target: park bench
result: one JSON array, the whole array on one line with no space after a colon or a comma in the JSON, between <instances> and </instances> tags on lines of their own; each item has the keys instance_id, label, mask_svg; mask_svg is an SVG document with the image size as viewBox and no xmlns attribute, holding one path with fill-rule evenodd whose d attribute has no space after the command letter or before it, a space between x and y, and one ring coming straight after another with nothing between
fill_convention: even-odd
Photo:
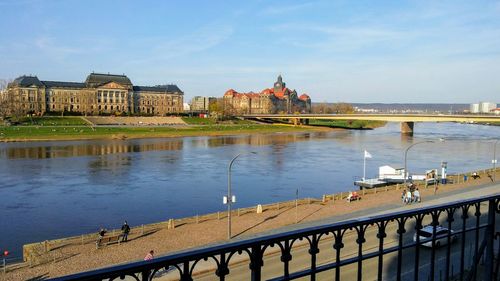
<instances>
[{"instance_id":1,"label":"park bench","mask_svg":"<svg viewBox=\"0 0 500 281\"><path fill-rule=\"evenodd\" d=\"M112 236L105 236L100 239L99 238L96 242L96 249L99 249L100 246L105 246L111 244L116 243L120 244L120 241L121 235L116 235Z\"/></svg>"}]
</instances>

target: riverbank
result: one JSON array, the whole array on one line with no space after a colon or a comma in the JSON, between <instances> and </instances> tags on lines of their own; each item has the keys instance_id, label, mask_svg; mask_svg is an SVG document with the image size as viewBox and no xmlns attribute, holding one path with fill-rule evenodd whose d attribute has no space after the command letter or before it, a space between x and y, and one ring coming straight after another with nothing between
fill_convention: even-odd
<instances>
[{"instance_id":1,"label":"riverbank","mask_svg":"<svg viewBox=\"0 0 500 281\"><path fill-rule=\"evenodd\" d=\"M247 124L223 125L215 124L213 125L167 126L159 127L160 126L126 127L114 127L102 126L98 127L80 126L18 126L0 127L0 142L50 141L57 140L77 140L120 139L157 138L184 137L201 136L217 136L243 134L270 133L280 133L322 131L332 130L330 128L306 126L297 126L277 124L270 125L258 124Z\"/></svg>"},{"instance_id":2,"label":"riverbank","mask_svg":"<svg viewBox=\"0 0 500 281\"><path fill-rule=\"evenodd\" d=\"M222 121L218 121L208 118L189 117L177 118L179 122L170 124L160 125L156 124L157 120L151 125L141 122L141 124L134 123L118 124L108 123L104 126L92 124L91 117L40 117L24 118L20 120L13 126L0 126L0 142L50 141L72 140L121 139L154 138L205 136L217 136L243 134L264 133L326 131L333 129L372 129L384 126L386 122L375 121L323 120L311 120L311 126L299 126L283 123L263 124L250 121L237 119ZM98 119L114 119L107 117L94 117ZM115 117L124 119L128 117ZM158 117L158 119L170 117ZM145 119L153 117L145 117Z\"/></svg>"},{"instance_id":3,"label":"riverbank","mask_svg":"<svg viewBox=\"0 0 500 281\"><path fill-rule=\"evenodd\" d=\"M24 280L35 277L48 278L133 261L141 260L150 249L154 249L157 255L164 255L185 249L226 241L226 230L227 224L222 211L219 217L209 219L197 217L192 221L183 223L172 221L161 224L153 231L146 229L141 233L141 228L137 227L127 243L111 245L99 249L95 249L95 237L75 244L63 244L47 249L48 263L31 267L26 263L21 265L7 273L6 280ZM265 209L263 213L247 212L233 215L233 235L237 239L278 228L288 226L298 225L295 220L298 219L298 223L310 222L334 216L351 213L376 207L389 209L395 206L401 206L400 190L395 186L367 190L361 201L346 202L345 197L346 193L314 199L303 199L297 209L284 203L277 203L272 207ZM486 171L480 171L481 179L463 182L463 175L449 176L454 184L440 185L438 191L439 195L458 190L492 182ZM434 190L431 185L429 188L421 188L421 194L424 201L430 200L434 195ZM497 170L497 178L500 178L500 174Z\"/></svg>"}]
</instances>

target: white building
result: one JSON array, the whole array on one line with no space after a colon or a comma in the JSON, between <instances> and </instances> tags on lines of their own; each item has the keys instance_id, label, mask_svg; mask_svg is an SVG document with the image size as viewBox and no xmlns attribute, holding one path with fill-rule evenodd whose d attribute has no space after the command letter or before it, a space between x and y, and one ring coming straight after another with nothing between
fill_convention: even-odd
<instances>
[{"instance_id":1,"label":"white building","mask_svg":"<svg viewBox=\"0 0 500 281\"><path fill-rule=\"evenodd\" d=\"M491 110L495 109L497 107L496 103L488 102L481 102L479 105L481 114L482 113L491 113Z\"/></svg>"},{"instance_id":2,"label":"white building","mask_svg":"<svg viewBox=\"0 0 500 281\"><path fill-rule=\"evenodd\" d=\"M475 104L471 104L470 107L470 113L477 113L481 112L479 110L479 103L473 103Z\"/></svg>"},{"instance_id":3,"label":"white building","mask_svg":"<svg viewBox=\"0 0 500 281\"><path fill-rule=\"evenodd\" d=\"M473 113L492 113L492 110L496 108L497 106L497 104L496 103L488 102L482 102L478 103L475 103L470 105L470 112Z\"/></svg>"}]
</instances>

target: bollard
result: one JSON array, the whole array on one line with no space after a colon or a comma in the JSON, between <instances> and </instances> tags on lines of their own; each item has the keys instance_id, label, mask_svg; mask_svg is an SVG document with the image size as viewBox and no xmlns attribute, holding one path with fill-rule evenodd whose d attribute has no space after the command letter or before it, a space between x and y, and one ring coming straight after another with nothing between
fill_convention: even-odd
<instances>
[{"instance_id":1,"label":"bollard","mask_svg":"<svg viewBox=\"0 0 500 281\"><path fill-rule=\"evenodd\" d=\"M84 245L84 235L81 235L81 245Z\"/></svg>"},{"instance_id":2,"label":"bollard","mask_svg":"<svg viewBox=\"0 0 500 281\"><path fill-rule=\"evenodd\" d=\"M280 210L280 203L278 201L277 206L277 210Z\"/></svg>"},{"instance_id":3,"label":"bollard","mask_svg":"<svg viewBox=\"0 0 500 281\"><path fill-rule=\"evenodd\" d=\"M260 204L256 206L258 207L257 208L256 213L259 214L263 212L262 205Z\"/></svg>"},{"instance_id":4,"label":"bollard","mask_svg":"<svg viewBox=\"0 0 500 281\"><path fill-rule=\"evenodd\" d=\"M326 195L323 195L322 198L322 203L326 203Z\"/></svg>"},{"instance_id":5,"label":"bollard","mask_svg":"<svg viewBox=\"0 0 500 281\"><path fill-rule=\"evenodd\" d=\"M332 203L336 202L335 201L335 196L337 195L333 194L332 197Z\"/></svg>"},{"instance_id":6,"label":"bollard","mask_svg":"<svg viewBox=\"0 0 500 281\"><path fill-rule=\"evenodd\" d=\"M220 220L220 212L217 212L217 219Z\"/></svg>"},{"instance_id":7,"label":"bollard","mask_svg":"<svg viewBox=\"0 0 500 281\"><path fill-rule=\"evenodd\" d=\"M385 186L385 192L389 191L388 190L388 186Z\"/></svg>"},{"instance_id":8,"label":"bollard","mask_svg":"<svg viewBox=\"0 0 500 281\"><path fill-rule=\"evenodd\" d=\"M344 199L343 198L343 192L341 192L340 195L340 200Z\"/></svg>"},{"instance_id":9,"label":"bollard","mask_svg":"<svg viewBox=\"0 0 500 281\"><path fill-rule=\"evenodd\" d=\"M49 252L48 247L48 242L46 239L44 242L44 250L47 254L48 250Z\"/></svg>"},{"instance_id":10,"label":"bollard","mask_svg":"<svg viewBox=\"0 0 500 281\"><path fill-rule=\"evenodd\" d=\"M378 193L377 192L377 188L375 186L374 190L374 194Z\"/></svg>"},{"instance_id":11,"label":"bollard","mask_svg":"<svg viewBox=\"0 0 500 281\"><path fill-rule=\"evenodd\" d=\"M144 224L142 224L141 227L141 235L144 235Z\"/></svg>"},{"instance_id":12,"label":"bollard","mask_svg":"<svg viewBox=\"0 0 500 281\"><path fill-rule=\"evenodd\" d=\"M239 218L240 214L240 208L238 208L237 211L237 215Z\"/></svg>"}]
</instances>

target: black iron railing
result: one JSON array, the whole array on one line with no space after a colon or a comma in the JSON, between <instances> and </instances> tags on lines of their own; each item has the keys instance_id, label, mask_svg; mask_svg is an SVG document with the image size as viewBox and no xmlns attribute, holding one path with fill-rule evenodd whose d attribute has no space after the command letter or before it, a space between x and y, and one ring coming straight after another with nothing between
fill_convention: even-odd
<instances>
[{"instance_id":1,"label":"black iron railing","mask_svg":"<svg viewBox=\"0 0 500 281\"><path fill-rule=\"evenodd\" d=\"M173 274L180 280L193 280L197 275L199 263L210 262L213 267L212 271L205 269L203 274L211 274L211 279L226 280L236 269L235 256L239 256L238 265L245 264L249 275L244 280L292 280L305 277L312 280L429 280L498 280L499 262L500 235L494 226L500 212L500 195L495 195L424 208L308 228L205 248L162 257L150 261L138 262L62 277L55 280L112 280L126 277L136 280L152 280L161 271L169 270L169 274ZM268 254L272 249L278 250L280 268L278 272L266 270L264 262L268 265ZM294 249L300 247L305 248L306 263L290 265L294 256L302 254ZM430 227L432 234L422 237L413 233L421 233ZM348 242L353 245L351 253L343 253ZM495 238L499 242L495 249ZM319 261L320 250L323 255Z\"/></svg>"}]
</instances>

